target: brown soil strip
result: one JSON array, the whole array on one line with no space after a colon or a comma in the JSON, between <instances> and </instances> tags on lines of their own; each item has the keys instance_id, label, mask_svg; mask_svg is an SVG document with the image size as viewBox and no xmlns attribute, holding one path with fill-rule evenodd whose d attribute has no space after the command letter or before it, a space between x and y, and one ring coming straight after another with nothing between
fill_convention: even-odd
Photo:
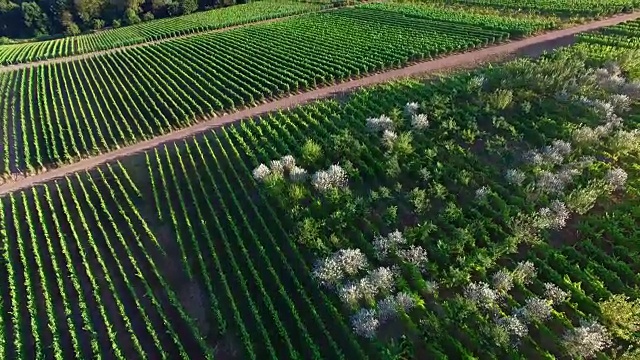
<instances>
[{"instance_id":1,"label":"brown soil strip","mask_svg":"<svg viewBox=\"0 0 640 360\"><path fill-rule=\"evenodd\" d=\"M292 107L315 100L340 95L358 88L383 83L392 80L455 69L472 68L486 62L516 56L537 56L544 52L572 43L575 34L640 18L640 12L622 15L566 29L554 31L522 40L485 48L478 50L449 56L367 76L293 95L230 114L204 119L195 125L112 151L88 158L37 174L0 184L0 195L26 188L77 172L86 170L171 142L195 135L225 124L271 112Z\"/></svg>"}]
</instances>

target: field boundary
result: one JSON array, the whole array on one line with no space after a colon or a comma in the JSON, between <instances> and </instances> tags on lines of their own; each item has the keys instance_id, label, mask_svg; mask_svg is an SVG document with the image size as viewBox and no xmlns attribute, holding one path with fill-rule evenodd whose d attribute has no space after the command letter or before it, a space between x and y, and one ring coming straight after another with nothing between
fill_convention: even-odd
<instances>
[{"instance_id":1,"label":"field boundary","mask_svg":"<svg viewBox=\"0 0 640 360\"><path fill-rule=\"evenodd\" d=\"M510 55L538 56L546 51L571 44L575 34L640 18L640 11L605 19L524 39L431 60L419 62L405 67L390 70L295 94L221 116L210 116L191 126L181 129L111 151L90 157L36 174L9 180L0 186L0 196L5 194L63 177L69 174L87 170L169 143L197 135L212 129L244 119L286 109L316 100L338 96L360 88L379 84L394 80L454 69L473 68L483 63L502 59Z\"/></svg>"}]
</instances>

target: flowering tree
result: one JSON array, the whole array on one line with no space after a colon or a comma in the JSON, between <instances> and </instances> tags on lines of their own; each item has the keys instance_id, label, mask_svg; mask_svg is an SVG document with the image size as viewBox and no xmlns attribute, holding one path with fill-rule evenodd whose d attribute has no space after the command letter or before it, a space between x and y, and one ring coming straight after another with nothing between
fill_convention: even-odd
<instances>
[{"instance_id":1,"label":"flowering tree","mask_svg":"<svg viewBox=\"0 0 640 360\"><path fill-rule=\"evenodd\" d=\"M574 177L580 175L581 171L575 168L566 167L557 172L541 171L536 182L536 188L545 193L549 193L558 194L563 192L568 185L572 182Z\"/></svg>"},{"instance_id":2,"label":"flowering tree","mask_svg":"<svg viewBox=\"0 0 640 360\"><path fill-rule=\"evenodd\" d=\"M541 208L534 216L534 227L541 229L553 229L557 230L563 228L570 216L569 210L565 204L558 200L553 200L549 207Z\"/></svg>"},{"instance_id":3,"label":"flowering tree","mask_svg":"<svg viewBox=\"0 0 640 360\"><path fill-rule=\"evenodd\" d=\"M397 270L386 267L380 267L371 271L367 277L368 281L373 285L377 292L390 293L393 289L395 285L395 279L397 274Z\"/></svg>"},{"instance_id":4,"label":"flowering tree","mask_svg":"<svg viewBox=\"0 0 640 360\"><path fill-rule=\"evenodd\" d=\"M568 355L574 358L579 358L588 359L593 357L603 350L609 347L612 343L611 337L605 327L594 321L582 321L580 326L569 330L564 333L562 340L565 349Z\"/></svg>"},{"instance_id":5,"label":"flowering tree","mask_svg":"<svg viewBox=\"0 0 640 360\"><path fill-rule=\"evenodd\" d=\"M418 103L416 102L407 102L404 108L405 115L411 116L415 114L419 111L420 107Z\"/></svg>"},{"instance_id":6,"label":"flowering tree","mask_svg":"<svg viewBox=\"0 0 640 360\"><path fill-rule=\"evenodd\" d=\"M546 146L542 151L538 151L534 150L529 152L526 156L533 165L561 164L564 160L572 151L571 144L565 141L561 140L554 140L551 145Z\"/></svg>"},{"instance_id":7,"label":"flowering tree","mask_svg":"<svg viewBox=\"0 0 640 360\"><path fill-rule=\"evenodd\" d=\"M489 286L489 284L482 282L475 282L467 285L464 290L464 297L472 303L479 307L490 309L494 308L497 304L499 299L498 293Z\"/></svg>"},{"instance_id":8,"label":"flowering tree","mask_svg":"<svg viewBox=\"0 0 640 360\"><path fill-rule=\"evenodd\" d=\"M429 122L428 118L426 114L413 114L411 118L411 127L417 130L423 130L429 127Z\"/></svg>"},{"instance_id":9,"label":"flowering tree","mask_svg":"<svg viewBox=\"0 0 640 360\"><path fill-rule=\"evenodd\" d=\"M519 262L516 267L512 273L513 278L514 282L522 284L527 284L533 281L536 276L536 269L533 263L529 261Z\"/></svg>"},{"instance_id":10,"label":"flowering tree","mask_svg":"<svg viewBox=\"0 0 640 360\"><path fill-rule=\"evenodd\" d=\"M344 277L344 273L341 264L334 258L330 257L323 260L318 261L314 267L312 274L322 285L329 287L333 287L337 285Z\"/></svg>"},{"instance_id":11,"label":"flowering tree","mask_svg":"<svg viewBox=\"0 0 640 360\"><path fill-rule=\"evenodd\" d=\"M375 236L373 243L374 248L376 253L376 257L380 259L386 259L390 254L395 254L396 250L406 244L406 239L400 231L396 229L396 230L390 233L386 236Z\"/></svg>"},{"instance_id":12,"label":"flowering tree","mask_svg":"<svg viewBox=\"0 0 640 360\"><path fill-rule=\"evenodd\" d=\"M521 186L526 179L526 176L524 172L520 170L516 169L510 169L506 171L505 177L508 183L513 185L520 186Z\"/></svg>"},{"instance_id":13,"label":"flowering tree","mask_svg":"<svg viewBox=\"0 0 640 360\"><path fill-rule=\"evenodd\" d=\"M366 269L369 265L366 256L362 253L360 249L341 249L325 259L318 261L314 267L313 272L314 277L323 285L330 287L334 287L346 276L353 276L362 270Z\"/></svg>"},{"instance_id":14,"label":"flowering tree","mask_svg":"<svg viewBox=\"0 0 640 360\"><path fill-rule=\"evenodd\" d=\"M373 132L378 132L386 130L394 130L394 124L393 120L389 117L385 115L381 115L380 117L374 118L370 118L366 119L366 128Z\"/></svg>"},{"instance_id":15,"label":"flowering tree","mask_svg":"<svg viewBox=\"0 0 640 360\"><path fill-rule=\"evenodd\" d=\"M605 180L610 187L615 190L623 189L628 177L627 172L620 168L615 168L607 171L605 176Z\"/></svg>"},{"instance_id":16,"label":"flowering tree","mask_svg":"<svg viewBox=\"0 0 640 360\"><path fill-rule=\"evenodd\" d=\"M564 291L554 284L550 283L544 283L544 295L546 299L550 301L553 305L561 303L569 299L569 294L565 291Z\"/></svg>"},{"instance_id":17,"label":"flowering tree","mask_svg":"<svg viewBox=\"0 0 640 360\"><path fill-rule=\"evenodd\" d=\"M255 179L259 181L263 181L271 172L269 168L265 165L264 164L260 164L259 166L254 169L252 174Z\"/></svg>"},{"instance_id":18,"label":"flowering tree","mask_svg":"<svg viewBox=\"0 0 640 360\"><path fill-rule=\"evenodd\" d=\"M526 325L516 316L507 316L497 320L497 325L505 331L513 340L512 344L517 345L521 338L525 337L528 333L528 329Z\"/></svg>"},{"instance_id":19,"label":"flowering tree","mask_svg":"<svg viewBox=\"0 0 640 360\"><path fill-rule=\"evenodd\" d=\"M550 301L536 297L531 298L527 299L525 305L521 308L516 311L516 312L521 318L525 323L532 322L542 322L549 319L551 315L552 309Z\"/></svg>"},{"instance_id":20,"label":"flowering tree","mask_svg":"<svg viewBox=\"0 0 640 360\"><path fill-rule=\"evenodd\" d=\"M507 270L501 269L493 275L492 280L493 287L499 292L503 293L507 293L509 291L513 288L513 277L511 273Z\"/></svg>"},{"instance_id":21,"label":"flowering tree","mask_svg":"<svg viewBox=\"0 0 640 360\"><path fill-rule=\"evenodd\" d=\"M304 182L308 178L308 174L306 170L302 168L297 166L293 166L289 173L290 180L296 183L300 183Z\"/></svg>"},{"instance_id":22,"label":"flowering tree","mask_svg":"<svg viewBox=\"0 0 640 360\"><path fill-rule=\"evenodd\" d=\"M416 303L414 298L409 294L405 292L400 292L394 295L389 295L378 301L376 306L378 317L381 323L384 323L392 319L396 318L399 310L406 312L415 307Z\"/></svg>"},{"instance_id":23,"label":"flowering tree","mask_svg":"<svg viewBox=\"0 0 640 360\"><path fill-rule=\"evenodd\" d=\"M398 137L398 136L394 131L388 130L384 130L382 136L382 140L383 144L387 149L391 150L393 147Z\"/></svg>"},{"instance_id":24,"label":"flowering tree","mask_svg":"<svg viewBox=\"0 0 640 360\"><path fill-rule=\"evenodd\" d=\"M411 245L406 249L401 249L397 252L399 257L404 261L417 267L418 269L423 270L425 269L425 266L428 260L427 257L427 253L425 249L420 246Z\"/></svg>"},{"instance_id":25,"label":"flowering tree","mask_svg":"<svg viewBox=\"0 0 640 360\"><path fill-rule=\"evenodd\" d=\"M375 311L371 309L362 308L351 317L351 321L352 327L355 333L366 338L373 339L376 335L378 329L380 325L380 322Z\"/></svg>"},{"instance_id":26,"label":"flowering tree","mask_svg":"<svg viewBox=\"0 0 640 360\"><path fill-rule=\"evenodd\" d=\"M346 171L342 167L335 164L330 166L327 170L322 170L315 173L312 178L312 184L314 188L320 192L326 192L332 189L346 188L348 184L348 180Z\"/></svg>"}]
</instances>

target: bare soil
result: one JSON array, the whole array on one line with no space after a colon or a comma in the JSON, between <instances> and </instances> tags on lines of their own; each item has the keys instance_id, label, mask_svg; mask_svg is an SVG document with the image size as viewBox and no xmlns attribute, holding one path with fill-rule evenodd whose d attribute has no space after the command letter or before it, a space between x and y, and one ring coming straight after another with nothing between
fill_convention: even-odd
<instances>
[{"instance_id":1,"label":"bare soil","mask_svg":"<svg viewBox=\"0 0 640 360\"><path fill-rule=\"evenodd\" d=\"M419 62L412 65L342 82L267 102L254 107L246 108L236 112L202 119L197 124L108 152L88 158L37 174L6 182L0 186L0 195L26 188L77 172L86 170L133 155L164 144L177 141L223 125L271 112L290 108L322 98L343 96L347 93L359 88L404 78L477 67L488 62L495 62L518 56L536 57L547 51L571 44L575 41L576 34L640 18L640 11L629 14L620 15L605 19L520 40L427 61ZM67 61L68 58L48 60L51 61Z\"/></svg>"}]
</instances>

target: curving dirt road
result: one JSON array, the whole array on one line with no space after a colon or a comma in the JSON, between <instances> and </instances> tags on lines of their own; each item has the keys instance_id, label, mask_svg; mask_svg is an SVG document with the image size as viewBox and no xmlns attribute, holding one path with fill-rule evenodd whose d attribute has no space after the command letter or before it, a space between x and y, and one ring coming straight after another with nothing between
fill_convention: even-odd
<instances>
[{"instance_id":1,"label":"curving dirt road","mask_svg":"<svg viewBox=\"0 0 640 360\"><path fill-rule=\"evenodd\" d=\"M266 113L296 106L310 101L342 94L358 88L386 82L397 79L454 69L474 67L482 63L510 56L537 56L546 51L572 43L575 34L640 18L640 12L618 16L540 35L525 39L469 52L457 54L433 60L421 62L405 67L387 71L293 95L222 116L204 119L195 125L112 151L91 157L38 174L25 177L0 185L0 195L4 194L63 177L69 174L90 169L106 163L144 151L166 143L179 140L225 124Z\"/></svg>"}]
</instances>

